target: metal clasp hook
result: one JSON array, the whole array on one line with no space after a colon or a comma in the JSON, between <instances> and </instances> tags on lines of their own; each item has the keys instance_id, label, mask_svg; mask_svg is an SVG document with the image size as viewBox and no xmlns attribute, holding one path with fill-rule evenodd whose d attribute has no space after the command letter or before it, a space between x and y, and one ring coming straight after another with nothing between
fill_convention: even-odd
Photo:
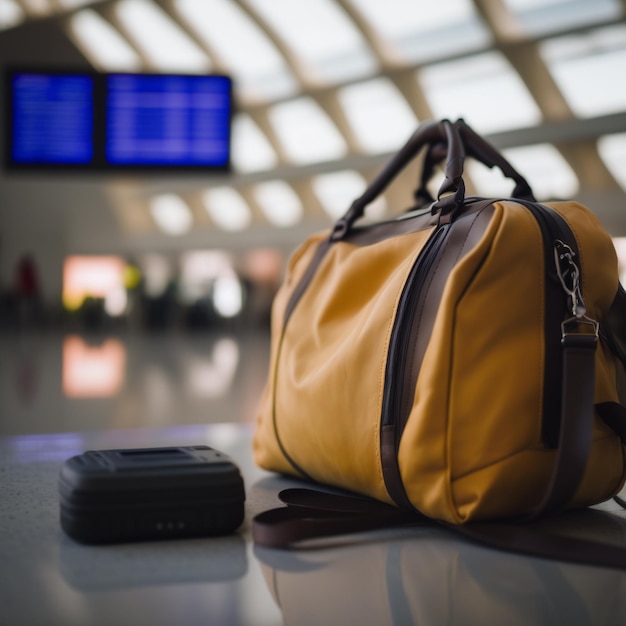
<instances>
[{"instance_id":1,"label":"metal clasp hook","mask_svg":"<svg viewBox=\"0 0 626 626\"><path fill-rule=\"evenodd\" d=\"M572 248L560 240L557 240L554 246L554 256L556 269L559 280L565 292L570 300L570 309L573 317L581 319L585 316L586 310L580 287L580 271L577 265L574 261L575 253Z\"/></svg>"},{"instance_id":2,"label":"metal clasp hook","mask_svg":"<svg viewBox=\"0 0 626 626\"><path fill-rule=\"evenodd\" d=\"M570 301L571 316L563 321L561 327L563 341L572 341L575 337L575 341L590 341L595 345L599 332L599 323L586 315L586 308L582 296L580 285L580 270L574 260L576 255L572 248L559 239L554 244L554 257L557 274L563 289ZM589 328L589 332L584 331Z\"/></svg>"}]
</instances>

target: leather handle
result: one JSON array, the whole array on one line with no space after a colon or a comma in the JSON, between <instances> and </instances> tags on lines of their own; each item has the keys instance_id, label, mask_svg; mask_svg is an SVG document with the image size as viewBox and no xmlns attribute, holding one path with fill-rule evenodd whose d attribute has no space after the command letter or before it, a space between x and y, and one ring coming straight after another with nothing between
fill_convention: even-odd
<instances>
[{"instance_id":1,"label":"leather handle","mask_svg":"<svg viewBox=\"0 0 626 626\"><path fill-rule=\"evenodd\" d=\"M463 119L459 119L454 124L458 131L464 146L466 157L471 157L477 160L489 168L497 167L505 176L516 183L511 197L536 202L535 197L527 181L496 148L479 135L465 123ZM428 151L423 164L420 186L414 194L418 207L435 202L428 190L427 185L434 173L434 168L447 156L447 150L445 144L433 144Z\"/></svg>"},{"instance_id":2,"label":"leather handle","mask_svg":"<svg viewBox=\"0 0 626 626\"><path fill-rule=\"evenodd\" d=\"M530 186L526 180L504 157L499 151L482 137L475 132L463 119L459 119L455 124L463 142L467 156L470 156L480 161L488 167L498 167L506 177L511 179L515 182L515 186L512 196L518 198L535 202L536 200Z\"/></svg>"},{"instance_id":3,"label":"leather handle","mask_svg":"<svg viewBox=\"0 0 626 626\"><path fill-rule=\"evenodd\" d=\"M347 213L335 223L330 239L336 241L345 237L353 225L364 213L366 206L378 197L404 168L419 152L424 146L440 143L447 144L447 160L445 170L445 178L438 192L438 199L433 208L433 213L438 211L445 215L462 206L465 194L465 188L462 176L465 153L462 141L456 126L447 119L440 122L429 122L421 125L402 148L377 176L362 195L354 201Z\"/></svg>"}]
</instances>

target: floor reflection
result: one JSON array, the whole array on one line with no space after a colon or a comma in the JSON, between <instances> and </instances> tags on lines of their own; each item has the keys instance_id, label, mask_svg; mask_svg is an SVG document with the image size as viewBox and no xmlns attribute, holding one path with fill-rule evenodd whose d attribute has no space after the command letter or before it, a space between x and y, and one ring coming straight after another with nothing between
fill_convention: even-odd
<instances>
[{"instance_id":1,"label":"floor reflection","mask_svg":"<svg viewBox=\"0 0 626 626\"><path fill-rule=\"evenodd\" d=\"M187 583L217 583L235 581L245 576L248 569L245 540L239 533L218 538L197 538L175 542L144 542L107 546L106 551L99 546L81 546L63 535L60 543L60 570L65 582L77 591L111 591L150 586ZM236 607L230 607L230 612L234 612ZM236 606L237 596L232 599Z\"/></svg>"},{"instance_id":2,"label":"floor reflection","mask_svg":"<svg viewBox=\"0 0 626 626\"><path fill-rule=\"evenodd\" d=\"M62 353L62 381L63 393L65 397L84 397L91 398L116 396L120 393L126 373L126 350L124 346L118 339L108 338L97 345L92 346L80 336L71 335L64 338Z\"/></svg>"},{"instance_id":3,"label":"floor reflection","mask_svg":"<svg viewBox=\"0 0 626 626\"><path fill-rule=\"evenodd\" d=\"M362 626L388 624L419 624L425 626L483 626L489 624L513 626L533 626L563 624L582 626L609 626L626 623L626 577L619 571L524 557L482 548L457 539L444 530L404 529L404 537L381 542L381 533L330 548L293 551L255 547L255 555L261 562L267 585L287 624L358 624ZM594 533L614 535L617 525L622 539L626 530L626 520L596 512L584 511L578 520L572 512L568 532L575 526L582 536L592 528Z\"/></svg>"},{"instance_id":4,"label":"floor reflection","mask_svg":"<svg viewBox=\"0 0 626 626\"><path fill-rule=\"evenodd\" d=\"M269 355L269 336L262 332L230 334L202 333L141 334L132 333L109 336L33 332L2 335L0 357L0 436L173 425L250 421L254 419L257 402L265 382Z\"/></svg>"}]
</instances>

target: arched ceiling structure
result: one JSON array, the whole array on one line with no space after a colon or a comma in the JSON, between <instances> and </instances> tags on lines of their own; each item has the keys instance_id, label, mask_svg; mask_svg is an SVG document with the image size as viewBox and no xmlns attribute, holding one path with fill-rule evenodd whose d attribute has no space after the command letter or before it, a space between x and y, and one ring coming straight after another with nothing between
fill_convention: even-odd
<instances>
[{"instance_id":1,"label":"arched ceiling structure","mask_svg":"<svg viewBox=\"0 0 626 626\"><path fill-rule=\"evenodd\" d=\"M66 34L93 68L104 71L227 73L234 77L238 109L233 126L233 175L189 180L145 180L138 184L110 183L108 196L123 231L130 236L161 231L178 235L200 229L242 234L264 228L290 229L328 223L347 208L381 166L424 119L461 116L502 150L530 181L540 199L575 197L592 207L614 235L626 235L626 0L274 0L0 0L0 28L10 31L37 19ZM376 215L402 210L410 199L415 173L407 172L371 210ZM485 195L507 194L510 188L497 174L473 165L467 169L470 188Z\"/></svg>"}]
</instances>

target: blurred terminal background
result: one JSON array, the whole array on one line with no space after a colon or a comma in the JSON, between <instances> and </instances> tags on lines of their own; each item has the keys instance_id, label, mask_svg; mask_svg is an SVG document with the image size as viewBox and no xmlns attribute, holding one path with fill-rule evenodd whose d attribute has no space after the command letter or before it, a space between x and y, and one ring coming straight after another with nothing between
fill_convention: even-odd
<instances>
[{"instance_id":1,"label":"blurred terminal background","mask_svg":"<svg viewBox=\"0 0 626 626\"><path fill-rule=\"evenodd\" d=\"M0 0L0 69L47 72L226 75L234 80L230 168L127 168L51 167L33 162L12 163L9 141L16 118L9 80L5 77L1 102L3 166L0 171L0 436L252 420L267 372L270 306L291 252L309 234L330 226L423 120L460 116L497 146L528 179L540 200L575 198L592 208L613 237L626 264L626 0L193 0ZM368 211L368 219L385 219L410 208L418 169L412 165ZM512 187L499 174L470 162L465 179L471 194L508 195ZM37 134L55 133L50 127L68 121L50 118ZM55 132L62 144L65 126Z\"/></svg>"}]
</instances>

